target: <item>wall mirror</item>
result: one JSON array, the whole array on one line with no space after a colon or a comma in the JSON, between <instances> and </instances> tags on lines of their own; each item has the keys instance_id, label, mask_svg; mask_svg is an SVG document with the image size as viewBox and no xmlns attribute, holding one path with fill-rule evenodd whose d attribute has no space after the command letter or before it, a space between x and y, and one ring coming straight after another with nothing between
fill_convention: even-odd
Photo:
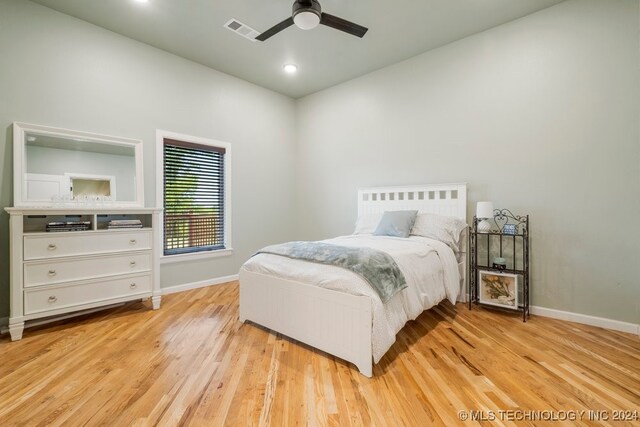
<instances>
[{"instance_id":1,"label":"wall mirror","mask_svg":"<svg viewBox=\"0 0 640 427\"><path fill-rule=\"evenodd\" d=\"M14 205L52 207L64 205L93 207L102 205L114 207L144 207L142 141L138 140L15 122L13 126L14 148Z\"/></svg>"}]
</instances>

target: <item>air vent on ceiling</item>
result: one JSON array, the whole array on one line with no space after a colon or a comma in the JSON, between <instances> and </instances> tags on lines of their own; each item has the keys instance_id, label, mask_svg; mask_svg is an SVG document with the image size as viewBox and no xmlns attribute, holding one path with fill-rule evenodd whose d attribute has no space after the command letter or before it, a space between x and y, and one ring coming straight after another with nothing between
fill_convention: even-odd
<instances>
[{"instance_id":1,"label":"air vent on ceiling","mask_svg":"<svg viewBox=\"0 0 640 427\"><path fill-rule=\"evenodd\" d=\"M256 41L255 37L259 35L260 33L252 28L242 23L235 19L232 19L224 24L225 28L226 28L241 36L254 42Z\"/></svg>"}]
</instances>

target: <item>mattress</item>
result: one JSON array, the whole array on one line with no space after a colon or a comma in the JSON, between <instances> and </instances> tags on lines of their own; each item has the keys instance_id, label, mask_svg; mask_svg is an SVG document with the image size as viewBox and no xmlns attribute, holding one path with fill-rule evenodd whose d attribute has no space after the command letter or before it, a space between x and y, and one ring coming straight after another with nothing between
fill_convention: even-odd
<instances>
[{"instance_id":1,"label":"mattress","mask_svg":"<svg viewBox=\"0 0 640 427\"><path fill-rule=\"evenodd\" d=\"M248 260L241 268L247 271L264 274L360 296L368 296L372 302L372 354L376 364L394 343L396 335L408 321L416 318L424 311L448 298L453 304L457 300L460 284L460 279L456 257L453 251L445 244L436 240L418 236L402 238L361 234L339 237L322 241L331 244L355 247L368 247L386 252L393 258L405 277L408 286L396 294L386 303L382 303L380 298L368 282L360 276L343 268L293 259L271 254L258 254Z\"/></svg>"}]
</instances>

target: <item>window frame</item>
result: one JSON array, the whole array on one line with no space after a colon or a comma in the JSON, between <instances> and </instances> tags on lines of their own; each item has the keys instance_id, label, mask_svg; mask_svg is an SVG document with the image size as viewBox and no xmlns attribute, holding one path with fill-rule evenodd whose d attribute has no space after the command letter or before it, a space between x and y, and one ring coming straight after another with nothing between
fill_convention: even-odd
<instances>
[{"instance_id":1,"label":"window frame","mask_svg":"<svg viewBox=\"0 0 640 427\"><path fill-rule=\"evenodd\" d=\"M156 203L162 209L164 209L164 139L170 139L200 145L222 148L225 150L224 159L224 210L223 214L224 220L224 248L188 253L164 255L164 244L160 252L160 264L175 262L187 261L233 255L231 235L231 170L232 166L231 143L216 140L157 129L156 134ZM165 227L164 214L162 214L159 230L159 241L164 243L164 233Z\"/></svg>"}]
</instances>

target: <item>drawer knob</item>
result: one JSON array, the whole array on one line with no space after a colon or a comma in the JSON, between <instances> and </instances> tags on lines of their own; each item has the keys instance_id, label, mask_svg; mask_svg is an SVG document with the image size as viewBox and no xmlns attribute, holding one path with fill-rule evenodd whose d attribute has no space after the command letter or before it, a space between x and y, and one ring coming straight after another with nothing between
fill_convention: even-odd
<instances>
[{"instance_id":1,"label":"drawer knob","mask_svg":"<svg viewBox=\"0 0 640 427\"><path fill-rule=\"evenodd\" d=\"M128 242L132 245L133 245L137 244L137 240L136 239L132 239Z\"/></svg>"},{"instance_id":2,"label":"drawer knob","mask_svg":"<svg viewBox=\"0 0 640 427\"><path fill-rule=\"evenodd\" d=\"M54 244L49 244L48 247L49 250L54 250L58 247Z\"/></svg>"},{"instance_id":3,"label":"drawer knob","mask_svg":"<svg viewBox=\"0 0 640 427\"><path fill-rule=\"evenodd\" d=\"M130 261L130 266L132 266L132 267L136 265L136 261Z\"/></svg>"},{"instance_id":4,"label":"drawer knob","mask_svg":"<svg viewBox=\"0 0 640 427\"><path fill-rule=\"evenodd\" d=\"M131 289L135 289L137 285L135 284L137 283L131 283L130 286Z\"/></svg>"},{"instance_id":5,"label":"drawer knob","mask_svg":"<svg viewBox=\"0 0 640 427\"><path fill-rule=\"evenodd\" d=\"M48 273L49 276L55 276L56 274L56 270L49 270Z\"/></svg>"},{"instance_id":6,"label":"drawer knob","mask_svg":"<svg viewBox=\"0 0 640 427\"><path fill-rule=\"evenodd\" d=\"M57 301L57 297L55 296L51 296L48 298L48 302L51 303L53 303Z\"/></svg>"}]
</instances>

